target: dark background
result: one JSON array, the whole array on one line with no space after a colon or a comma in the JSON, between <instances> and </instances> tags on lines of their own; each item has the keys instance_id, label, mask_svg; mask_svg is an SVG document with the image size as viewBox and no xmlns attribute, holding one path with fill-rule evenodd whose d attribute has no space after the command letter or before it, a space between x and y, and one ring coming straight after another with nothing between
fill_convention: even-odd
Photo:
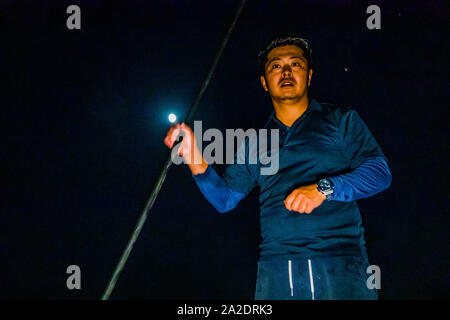
<instances>
[{"instance_id":1,"label":"dark background","mask_svg":"<svg viewBox=\"0 0 450 320\"><path fill-rule=\"evenodd\" d=\"M240 1L74 1L2 1L0 5L0 56L1 160L2 178L0 240L0 298L55 299L99 299L132 232L169 151L163 144L169 111L184 115L196 96ZM365 227L370 262L381 267L381 299L412 299L449 298L448 202L448 128L449 58L447 24L449 9L447 1L249 1L246 5L194 119L203 121L203 128L256 128L264 124L272 109L271 102L260 86L256 61L257 52L278 32L293 32L311 40L316 64L310 94L320 101L355 107L373 133L389 160L393 181L389 189L371 198L358 201ZM253 299L259 237L258 192L256 188L232 213L220 214L203 198L185 166L172 166L166 181L113 292L112 299ZM73 264L80 265L82 273L82 290L66 289L66 267ZM380 5L382 30L366 29L366 7L371 4ZM81 30L68 30L66 9L71 3L81 6ZM214 165L220 173L225 166Z\"/></svg>"}]
</instances>

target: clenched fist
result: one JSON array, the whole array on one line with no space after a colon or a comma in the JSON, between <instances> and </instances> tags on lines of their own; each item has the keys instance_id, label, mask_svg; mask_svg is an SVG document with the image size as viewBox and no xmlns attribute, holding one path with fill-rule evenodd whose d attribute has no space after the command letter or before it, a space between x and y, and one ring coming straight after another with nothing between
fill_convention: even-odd
<instances>
[{"instance_id":1,"label":"clenched fist","mask_svg":"<svg viewBox=\"0 0 450 320\"><path fill-rule=\"evenodd\" d=\"M326 196L317 190L317 183L312 185L304 186L298 188L291 192L291 193L284 201L286 209L290 211L296 211L300 213L305 213L309 214L316 208L321 205L326 198Z\"/></svg>"}]
</instances>

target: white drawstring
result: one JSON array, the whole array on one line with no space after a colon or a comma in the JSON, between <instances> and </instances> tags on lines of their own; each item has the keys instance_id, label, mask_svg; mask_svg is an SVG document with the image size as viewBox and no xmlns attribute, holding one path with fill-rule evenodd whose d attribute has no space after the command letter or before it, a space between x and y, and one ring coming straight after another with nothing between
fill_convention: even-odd
<instances>
[{"instance_id":1,"label":"white drawstring","mask_svg":"<svg viewBox=\"0 0 450 320\"><path fill-rule=\"evenodd\" d=\"M289 278L291 292L291 296L293 296L293 288L292 275L291 264L291 260L288 260L288 264Z\"/></svg>"},{"instance_id":2,"label":"white drawstring","mask_svg":"<svg viewBox=\"0 0 450 320\"><path fill-rule=\"evenodd\" d=\"M313 276L312 271L311 260L308 259L309 273L310 279L310 283L312 296L312 300L314 300L314 287Z\"/></svg>"}]
</instances>

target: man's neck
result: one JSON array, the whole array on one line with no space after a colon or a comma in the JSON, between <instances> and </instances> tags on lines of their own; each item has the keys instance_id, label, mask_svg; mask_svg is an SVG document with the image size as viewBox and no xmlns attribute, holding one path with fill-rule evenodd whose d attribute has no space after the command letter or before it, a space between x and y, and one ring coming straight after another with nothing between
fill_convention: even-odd
<instances>
[{"instance_id":1,"label":"man's neck","mask_svg":"<svg viewBox=\"0 0 450 320\"><path fill-rule=\"evenodd\" d=\"M277 101L273 100L274 110L275 108L275 114L278 120L279 120L285 125L289 127L305 112L308 106L309 102L308 96L306 94L300 101L293 103L286 103L283 101Z\"/></svg>"}]
</instances>

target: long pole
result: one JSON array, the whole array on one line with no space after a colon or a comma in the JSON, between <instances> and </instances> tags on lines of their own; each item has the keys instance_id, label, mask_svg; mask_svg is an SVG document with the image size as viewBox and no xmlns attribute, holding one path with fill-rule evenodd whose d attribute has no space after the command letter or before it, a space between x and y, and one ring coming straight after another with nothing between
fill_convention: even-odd
<instances>
[{"instance_id":1,"label":"long pole","mask_svg":"<svg viewBox=\"0 0 450 320\"><path fill-rule=\"evenodd\" d=\"M167 175L168 170L172 163L171 155L169 155L154 186L152 192L138 221L134 231L125 249L122 254L118 263L101 299L104 300L108 300L113 290L121 272L123 269L128 258L148 216L148 213L151 209L158 195ZM185 119L185 123L190 124L197 109L201 98L206 90L226 45L247 0L242 0L225 37L218 51L207 75L193 104L190 109Z\"/></svg>"}]
</instances>

